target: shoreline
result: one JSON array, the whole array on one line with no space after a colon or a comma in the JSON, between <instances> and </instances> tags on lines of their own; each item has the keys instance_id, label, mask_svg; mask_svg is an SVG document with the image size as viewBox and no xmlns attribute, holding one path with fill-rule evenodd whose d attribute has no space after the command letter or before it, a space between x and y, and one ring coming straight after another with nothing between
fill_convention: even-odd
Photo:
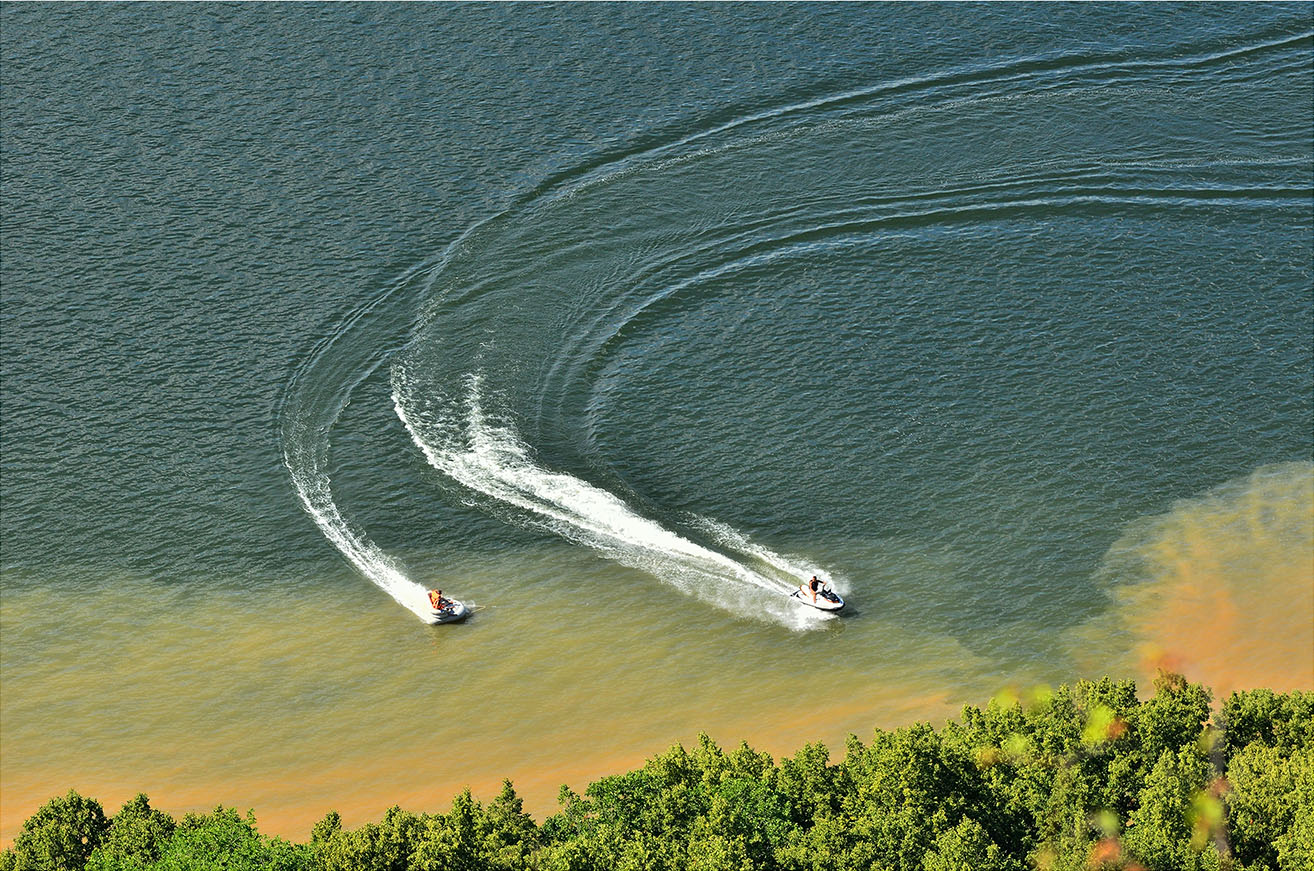
<instances>
[{"instance_id":1,"label":"shoreline","mask_svg":"<svg viewBox=\"0 0 1314 871\"><path fill-rule=\"evenodd\" d=\"M541 822L525 812L521 795L508 782L491 798L458 791L445 807L416 813L399 794L385 812L358 824L326 811L306 835L287 840L260 830L259 818L228 806L176 819L139 794L117 811L73 790L47 800L0 857L0 868L63 867L180 867L231 854L251 868L328 869L374 866L379 856L400 856L407 867L442 854L464 866L526 869L571 858L613 868L660 845L667 867L703 867L707 855L721 856L717 867L794 868L822 854L860 855L885 864L926 864L951 856L974 867L1052 866L1099 856L1150 862L1165 851L1199 853L1205 867L1231 856L1247 864L1266 854L1303 855L1301 816L1308 808L1308 763L1314 756L1314 691L1283 693L1261 688L1234 693L1216 707L1211 689L1175 673L1160 670L1151 695L1133 682L1108 679L1001 693L936 728L925 722L848 740L841 756L810 742L778 760L749 745L726 747L704 734L645 759L641 766L608 774L563 794L562 809ZM1290 804L1295 812L1256 822L1255 809ZM1085 819L1074 831L1052 831L1047 819Z\"/></svg>"}]
</instances>

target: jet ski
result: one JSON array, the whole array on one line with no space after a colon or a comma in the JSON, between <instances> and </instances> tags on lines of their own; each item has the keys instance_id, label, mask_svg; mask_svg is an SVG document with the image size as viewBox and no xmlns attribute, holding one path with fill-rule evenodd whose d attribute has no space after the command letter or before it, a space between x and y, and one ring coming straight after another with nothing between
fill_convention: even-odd
<instances>
[{"instance_id":1,"label":"jet ski","mask_svg":"<svg viewBox=\"0 0 1314 871\"><path fill-rule=\"evenodd\" d=\"M810 591L800 588L791 593L791 597L809 607L828 612L837 612L845 607L845 602L839 595L830 588L829 584L825 584L818 590L815 603Z\"/></svg>"},{"instance_id":2,"label":"jet ski","mask_svg":"<svg viewBox=\"0 0 1314 871\"><path fill-rule=\"evenodd\" d=\"M432 597L430 603L430 610L423 618L432 625L457 622L467 618L472 612L463 602L442 596L439 607L432 607Z\"/></svg>"}]
</instances>

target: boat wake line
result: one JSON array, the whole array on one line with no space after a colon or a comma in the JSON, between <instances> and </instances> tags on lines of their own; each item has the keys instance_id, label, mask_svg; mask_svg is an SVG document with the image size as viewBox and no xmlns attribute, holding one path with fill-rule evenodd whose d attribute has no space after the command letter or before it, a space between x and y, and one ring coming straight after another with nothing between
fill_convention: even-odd
<instances>
[{"instance_id":1,"label":"boat wake line","mask_svg":"<svg viewBox=\"0 0 1314 871\"><path fill-rule=\"evenodd\" d=\"M486 412L481 379L477 374L466 379L466 395L458 400L416 387L404 361L391 367L392 393L395 412L432 468L496 505L512 507L524 524L545 529L575 543L587 546L606 558L650 574L682 592L734 613L758 616L796 628L811 626L828 617L789 600L801 579L815 574L830 583L831 578L823 569L808 567L756 544L734 528L708 518L692 517L693 524L722 547L738 554L738 559L698 543L641 514L617 495L570 474L544 468L509 424L495 420Z\"/></svg>"},{"instance_id":2,"label":"boat wake line","mask_svg":"<svg viewBox=\"0 0 1314 871\"><path fill-rule=\"evenodd\" d=\"M485 412L481 376L467 375L465 396L454 399L431 387L419 388L409 375L402 343L370 342L381 331L399 339L409 321L411 285L426 283L434 268L428 265L409 270L394 285L349 316L293 374L280 409L283 459L301 505L327 539L357 571L425 623L444 622L429 600L427 587L407 576L405 568L344 517L334 498L329 468L330 434L357 387L402 350L402 358L391 366L392 398L396 415L431 466L494 507L511 508L516 522L545 529L616 562L648 573L686 594L734 614L759 618L797 629L815 627L832 616L799 605L789 598L801 580L814 574L832 584L830 573L760 546L729 525L694 514L683 519L684 524L713 546L700 544L641 513L617 495L569 474L544 468L509 424L501 423ZM480 610L467 599L468 611ZM369 329L356 329L367 320Z\"/></svg>"},{"instance_id":3,"label":"boat wake line","mask_svg":"<svg viewBox=\"0 0 1314 871\"><path fill-rule=\"evenodd\" d=\"M361 341L380 329L391 336L404 325L403 314L410 309L399 305L432 268L425 263L407 271L382 293L351 313L334 332L325 338L295 372L288 385L280 409L282 457L301 505L329 541L357 571L426 623L440 622L424 586L408 577L402 566L344 518L334 499L329 471L329 436L356 388L376 371L391 353L385 345ZM369 322L371 327L362 338L358 325ZM473 603L464 603L473 611Z\"/></svg>"},{"instance_id":4,"label":"boat wake line","mask_svg":"<svg viewBox=\"0 0 1314 871\"><path fill-rule=\"evenodd\" d=\"M497 422L485 412L481 377L469 375L464 400L451 402L438 392L415 389L402 362L391 368L392 398L396 414L430 465L462 486L497 505L513 508L521 521L590 548L609 559L654 576L686 594L735 614L753 616L801 630L819 625L832 615L799 606L789 599L800 580L814 574L833 584L830 573L762 547L728 524L693 514L685 522L722 551L696 543L637 511L617 495L574 476L542 467L510 425ZM408 576L403 566L343 516L333 496L328 466L329 434L358 385L372 375L394 352L376 352L363 365L350 354L332 354L358 318L354 316L309 359L291 382L281 411L283 458L301 505L327 539L359 573L426 623L444 622L431 605L426 587ZM392 293L390 291L356 314L369 314ZM479 610L468 598L464 603L471 612Z\"/></svg>"},{"instance_id":5,"label":"boat wake line","mask_svg":"<svg viewBox=\"0 0 1314 871\"><path fill-rule=\"evenodd\" d=\"M304 508L327 538L359 572L403 606L427 622L437 622L425 587L409 578L397 562L365 536L352 528L343 517L332 497L329 478L317 465L300 463L293 448L286 464L292 473L295 488ZM467 607L473 607L472 603L466 602Z\"/></svg>"}]
</instances>

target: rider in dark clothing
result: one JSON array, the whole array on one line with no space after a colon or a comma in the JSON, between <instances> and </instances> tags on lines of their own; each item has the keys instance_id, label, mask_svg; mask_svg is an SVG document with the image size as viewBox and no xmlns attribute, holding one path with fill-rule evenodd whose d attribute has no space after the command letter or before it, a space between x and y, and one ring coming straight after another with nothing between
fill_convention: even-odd
<instances>
[{"instance_id":1,"label":"rider in dark clothing","mask_svg":"<svg viewBox=\"0 0 1314 871\"><path fill-rule=\"evenodd\" d=\"M807 586L811 593L813 603L815 604L818 593L825 584L818 577L814 575L808 583Z\"/></svg>"}]
</instances>

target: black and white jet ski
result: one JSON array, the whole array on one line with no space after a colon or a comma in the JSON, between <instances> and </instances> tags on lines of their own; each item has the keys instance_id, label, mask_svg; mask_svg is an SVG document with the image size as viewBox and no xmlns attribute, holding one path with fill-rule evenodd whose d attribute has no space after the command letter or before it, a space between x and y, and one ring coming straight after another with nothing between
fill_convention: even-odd
<instances>
[{"instance_id":1,"label":"black and white jet ski","mask_svg":"<svg viewBox=\"0 0 1314 871\"><path fill-rule=\"evenodd\" d=\"M792 592L791 597L809 607L828 612L837 612L845 607L845 602L839 594L833 591L828 584L823 584L818 591L814 602L810 591L802 587Z\"/></svg>"},{"instance_id":2,"label":"black and white jet ski","mask_svg":"<svg viewBox=\"0 0 1314 871\"><path fill-rule=\"evenodd\" d=\"M465 604L457 600L442 597L440 607L433 607L430 602L430 611L422 617L426 622L432 625L462 621L469 616L471 611Z\"/></svg>"}]
</instances>

